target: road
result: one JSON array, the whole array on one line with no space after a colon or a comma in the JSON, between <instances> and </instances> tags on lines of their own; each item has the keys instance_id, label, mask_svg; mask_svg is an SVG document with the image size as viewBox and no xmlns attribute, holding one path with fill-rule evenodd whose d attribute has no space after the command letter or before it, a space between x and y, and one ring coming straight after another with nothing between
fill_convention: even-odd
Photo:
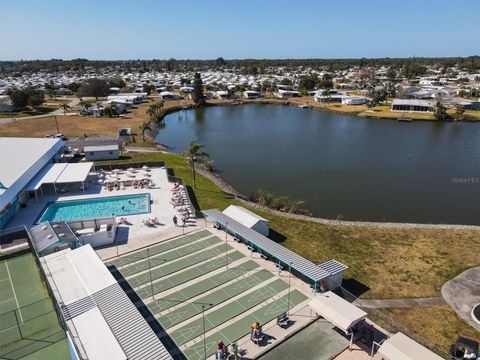
<instances>
[{"instance_id":1,"label":"road","mask_svg":"<svg viewBox=\"0 0 480 360\"><path fill-rule=\"evenodd\" d=\"M57 115L63 115L63 110L59 109L58 109L48 113L40 115L22 117L14 118L4 118L0 119L0 126L1 124L12 123L13 119L20 120L28 120L35 119L52 116ZM79 104L80 100L81 99L76 98L71 100L68 105L71 107L77 106Z\"/></svg>"}]
</instances>

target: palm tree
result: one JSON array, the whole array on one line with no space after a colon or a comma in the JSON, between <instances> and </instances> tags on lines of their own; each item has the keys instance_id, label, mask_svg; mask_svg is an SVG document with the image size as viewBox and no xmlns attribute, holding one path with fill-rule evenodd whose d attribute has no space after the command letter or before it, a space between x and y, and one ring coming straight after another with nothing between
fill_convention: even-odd
<instances>
[{"instance_id":1,"label":"palm tree","mask_svg":"<svg viewBox=\"0 0 480 360\"><path fill-rule=\"evenodd\" d=\"M64 103L60 105L60 109L63 111L64 115L65 117L67 112L67 111L71 109L71 108L72 107L67 104Z\"/></svg>"},{"instance_id":2,"label":"palm tree","mask_svg":"<svg viewBox=\"0 0 480 360\"><path fill-rule=\"evenodd\" d=\"M184 153L184 156L187 157L192 167L193 187L196 188L196 183L195 162L199 159L210 156L207 153L203 152L202 149L204 145L194 142L196 141L191 141L189 145L189 147L188 151Z\"/></svg>"},{"instance_id":3,"label":"palm tree","mask_svg":"<svg viewBox=\"0 0 480 360\"><path fill-rule=\"evenodd\" d=\"M90 102L86 101L83 101L83 100L79 102L79 104L83 109L88 116L88 111L91 106L92 106Z\"/></svg>"},{"instance_id":4,"label":"palm tree","mask_svg":"<svg viewBox=\"0 0 480 360\"><path fill-rule=\"evenodd\" d=\"M145 142L145 132L148 130L150 130L150 127L148 122L143 122L140 126L140 130L141 128L143 142Z\"/></svg>"}]
</instances>

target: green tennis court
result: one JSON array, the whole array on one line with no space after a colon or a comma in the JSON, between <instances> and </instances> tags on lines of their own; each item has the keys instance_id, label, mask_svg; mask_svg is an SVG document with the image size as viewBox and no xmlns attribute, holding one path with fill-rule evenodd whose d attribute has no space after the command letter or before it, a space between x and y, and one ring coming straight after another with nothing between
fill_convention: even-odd
<instances>
[{"instance_id":1,"label":"green tennis court","mask_svg":"<svg viewBox=\"0 0 480 360\"><path fill-rule=\"evenodd\" d=\"M250 289L275 276L266 270L263 270L237 281L196 300L195 302L211 304L214 306L218 305L227 300L246 292ZM195 304L187 304L183 306L159 317L159 321L163 327L167 329L180 323L196 315L201 313L202 309L201 305ZM266 289L262 288L260 291L262 292L266 290L269 295L271 293ZM230 309L226 309L224 312Z\"/></svg>"},{"instance_id":2,"label":"green tennis court","mask_svg":"<svg viewBox=\"0 0 480 360\"><path fill-rule=\"evenodd\" d=\"M249 272L258 269L259 265L253 261L250 260L246 262L205 279L195 283L187 287L152 302L147 305L151 312L155 314L168 309L185 301L226 283L240 277ZM140 293L145 290L149 295L150 291L145 288L136 293L141 297L144 298ZM200 265L195 268L199 268L205 265ZM220 266L220 267L224 265L224 260ZM210 265L213 261L207 264ZM174 280L175 276L171 279ZM196 270L194 267L192 270Z\"/></svg>"},{"instance_id":3,"label":"green tennis court","mask_svg":"<svg viewBox=\"0 0 480 360\"><path fill-rule=\"evenodd\" d=\"M237 316L255 306L287 289L288 285L281 279L277 279L271 283L244 296L205 315L206 331L208 331L220 325L228 320ZM170 333L170 336L175 342L179 346L199 336L203 333L203 319L201 318L190 322L177 330Z\"/></svg>"},{"instance_id":4,"label":"green tennis court","mask_svg":"<svg viewBox=\"0 0 480 360\"><path fill-rule=\"evenodd\" d=\"M68 358L68 351L65 338L65 334L59 323L52 301L49 297L32 254L27 252L4 260L0 260L0 283L2 291L0 293L0 359L37 359Z\"/></svg>"},{"instance_id":5,"label":"green tennis court","mask_svg":"<svg viewBox=\"0 0 480 360\"><path fill-rule=\"evenodd\" d=\"M150 260L147 258L139 261L125 268L120 269L121 274L126 278L130 276L141 272L146 270L150 267L155 267L164 264L165 262L174 260L196 252L203 249L221 242L219 238L212 236L213 237L206 238L169 251L168 252L164 252L156 256L150 256Z\"/></svg>"},{"instance_id":6,"label":"green tennis court","mask_svg":"<svg viewBox=\"0 0 480 360\"><path fill-rule=\"evenodd\" d=\"M225 266L225 257L219 257L205 263L200 264L180 273L153 283L153 293L157 294L203 275ZM152 290L150 286L146 286L136 291L136 292L139 297L143 299L152 296ZM235 251L228 254L228 260L231 262L238 260L244 257L240 252Z\"/></svg>"},{"instance_id":7,"label":"green tennis court","mask_svg":"<svg viewBox=\"0 0 480 360\"><path fill-rule=\"evenodd\" d=\"M250 324L256 321L258 321L263 324L272 320L287 310L288 301L287 299L287 295L282 297L244 317L234 323L211 335L206 338L206 346L207 356L210 356L214 354L216 350L216 345L220 339L226 344L229 344L247 335L250 331ZM203 341L200 341L183 351L188 360L199 360L204 359L204 346ZM295 290L290 293L290 302L290 309L308 299L305 295L296 290Z\"/></svg>"},{"instance_id":8,"label":"green tennis court","mask_svg":"<svg viewBox=\"0 0 480 360\"><path fill-rule=\"evenodd\" d=\"M207 236L213 236L210 232L206 230L202 230L202 231L191 234L186 235L172 240L166 241L150 247L148 251L151 256L162 253L175 248L195 241L203 238ZM120 257L112 261L106 263L107 266L114 265L118 268L129 264L138 261L138 259L144 259L148 257L147 249L142 249L142 250L130 253L126 255Z\"/></svg>"},{"instance_id":9,"label":"green tennis court","mask_svg":"<svg viewBox=\"0 0 480 360\"><path fill-rule=\"evenodd\" d=\"M159 278L176 272L212 258L225 253L226 250L231 251L232 249L229 245L225 246L225 244L220 244L214 247L179 259L175 261L167 262L163 265L155 268L151 270L151 278L154 280ZM128 283L134 288L146 284L150 282L150 274L148 271L128 279Z\"/></svg>"}]
</instances>

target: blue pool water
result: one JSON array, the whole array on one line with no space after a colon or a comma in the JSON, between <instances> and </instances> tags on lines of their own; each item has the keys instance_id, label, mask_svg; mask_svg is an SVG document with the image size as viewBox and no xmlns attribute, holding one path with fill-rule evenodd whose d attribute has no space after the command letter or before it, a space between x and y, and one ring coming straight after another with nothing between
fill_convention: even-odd
<instances>
[{"instance_id":1,"label":"blue pool water","mask_svg":"<svg viewBox=\"0 0 480 360\"><path fill-rule=\"evenodd\" d=\"M89 219L99 217L111 216L113 213L117 216L124 215L142 214L150 212L150 194L139 194L137 195L132 195L108 197L56 202L51 204L46 208L37 223L48 221L64 221L84 219Z\"/></svg>"}]
</instances>

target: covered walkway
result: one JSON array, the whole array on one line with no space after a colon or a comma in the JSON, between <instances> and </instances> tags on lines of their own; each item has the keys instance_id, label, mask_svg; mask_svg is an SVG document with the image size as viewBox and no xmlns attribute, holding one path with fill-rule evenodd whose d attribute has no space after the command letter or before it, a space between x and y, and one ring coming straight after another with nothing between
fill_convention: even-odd
<instances>
[{"instance_id":1,"label":"covered walkway","mask_svg":"<svg viewBox=\"0 0 480 360\"><path fill-rule=\"evenodd\" d=\"M256 251L260 253L265 257L277 263L279 270L284 269L288 269L296 272L298 277L308 280L316 292L321 281L325 281L327 287L333 289L341 285L341 280L347 267L335 260L331 260L317 265L259 233L242 224L221 212L215 209L201 211L208 218L212 218L217 226L232 234L238 239L248 245L251 251Z\"/></svg>"}]
</instances>

